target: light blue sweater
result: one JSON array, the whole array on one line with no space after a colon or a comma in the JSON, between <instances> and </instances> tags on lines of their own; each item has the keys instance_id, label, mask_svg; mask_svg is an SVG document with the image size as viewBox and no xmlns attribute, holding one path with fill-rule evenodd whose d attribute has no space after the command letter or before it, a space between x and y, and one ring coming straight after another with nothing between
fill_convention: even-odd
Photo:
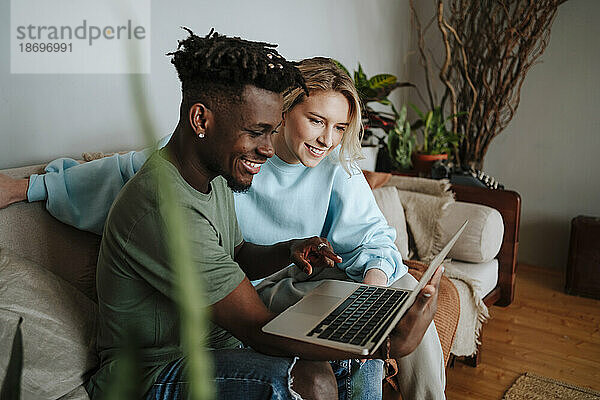
<instances>
[{"instance_id":1,"label":"light blue sweater","mask_svg":"<svg viewBox=\"0 0 600 400\"><path fill-rule=\"evenodd\" d=\"M377 206L371 191L362 173L358 172L350 177L335 160L338 154L332 153L315 168L308 168L300 164L287 164L276 156L269 160L254 178L251 189L245 194L235 194L235 204L238 221L245 240L257 244L271 244L289 239L316 236L326 237L344 261L338 265L352 280L361 281L366 271L373 268L381 269L388 277L388 284L403 276L407 270L394 243L396 233L387 223ZM43 175L32 175L29 182L28 201L47 200L46 207L52 215L63 222L81 229L101 234L111 204L122 187L141 167L150 154L149 150L115 155L83 164L71 159L62 158L51 162ZM169 135L159 142L159 147L165 146L169 139Z\"/></svg>"},{"instance_id":2,"label":"light blue sweater","mask_svg":"<svg viewBox=\"0 0 600 400\"><path fill-rule=\"evenodd\" d=\"M246 193L234 195L237 218L245 240L253 243L266 245L289 239L316 236L326 237L343 261L338 265L352 280L361 281L366 271L373 268L381 269L387 275L389 284L404 275L407 270L394 243L396 232L388 224L377 206L371 190L362 173L358 170L350 177L337 161L337 152L333 152L314 168L308 168L300 164L288 164L275 155L263 165L259 174L254 177L250 190Z\"/></svg>"}]
</instances>

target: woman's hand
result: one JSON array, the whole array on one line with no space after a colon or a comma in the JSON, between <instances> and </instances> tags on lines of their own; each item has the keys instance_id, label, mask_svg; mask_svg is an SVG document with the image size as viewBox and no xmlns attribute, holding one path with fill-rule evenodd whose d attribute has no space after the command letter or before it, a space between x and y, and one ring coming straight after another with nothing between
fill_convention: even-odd
<instances>
[{"instance_id":1,"label":"woman's hand","mask_svg":"<svg viewBox=\"0 0 600 400\"><path fill-rule=\"evenodd\" d=\"M28 179L14 179L4 174L0 174L0 209L8 206L14 203L21 201L27 200L27 192L29 181Z\"/></svg>"},{"instance_id":2,"label":"woman's hand","mask_svg":"<svg viewBox=\"0 0 600 400\"><path fill-rule=\"evenodd\" d=\"M440 266L428 284L423 288L413 304L399 322L390 335L391 342L390 351L390 355L395 358L400 358L409 354L419 345L434 316L437 309L437 303L440 280L443 272L443 267Z\"/></svg>"},{"instance_id":3,"label":"woman's hand","mask_svg":"<svg viewBox=\"0 0 600 400\"><path fill-rule=\"evenodd\" d=\"M364 277L363 282L365 284L380 286L387 286L388 282L388 278L386 274L382 270L374 268L367 271Z\"/></svg>"},{"instance_id":4,"label":"woman's hand","mask_svg":"<svg viewBox=\"0 0 600 400\"><path fill-rule=\"evenodd\" d=\"M313 272L313 268L324 267L334 267L335 263L339 263L342 262L342 258L335 253L331 245L325 238L315 237L304 239L295 239L290 241L290 260L296 265L309 275Z\"/></svg>"}]
</instances>

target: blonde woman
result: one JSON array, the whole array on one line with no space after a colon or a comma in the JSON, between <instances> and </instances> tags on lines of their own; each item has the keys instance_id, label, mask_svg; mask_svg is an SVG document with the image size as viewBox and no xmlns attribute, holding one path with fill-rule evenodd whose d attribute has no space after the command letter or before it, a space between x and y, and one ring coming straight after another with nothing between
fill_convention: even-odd
<instances>
[{"instance_id":1,"label":"blonde woman","mask_svg":"<svg viewBox=\"0 0 600 400\"><path fill-rule=\"evenodd\" d=\"M387 223L377 206L364 176L353 164L360 157L361 107L357 92L350 77L330 59L318 57L301 61L298 66L309 90L308 98L300 88L284 94L284 116L279 132L272 136L274 157L246 162L243 167L256 174L248 191L235 194L236 214L244 239L255 244L270 244L294 238L314 236L326 237L343 261L337 265L339 272L316 271L309 277L291 267L260 282L254 281L261 298L272 311L279 312L295 302L321 278L350 279L376 285L391 285L411 288L417 283L407 272L394 242L396 233ZM148 150L112 156L84 164L68 159L55 160L46 167L47 174L30 176L26 195L29 201L47 200L48 211L63 222L100 234L110 206L120 189L142 166L149 154ZM445 377L439 340L433 322L416 351L399 361L401 389L404 398L444 398ZM340 392L354 398L377 398L381 396L382 360L370 360L364 363L354 360L333 362L335 374L347 374L348 380ZM9 197L21 200L24 182L15 182L11 187L21 187L21 195ZM170 140L168 135L159 144L160 148ZM250 135L263 133L248 131Z\"/></svg>"},{"instance_id":2,"label":"blonde woman","mask_svg":"<svg viewBox=\"0 0 600 400\"><path fill-rule=\"evenodd\" d=\"M332 278L353 280L376 285L391 285L410 289L416 285L416 280L409 275L394 244L395 232L387 223L377 206L371 191L363 175L354 165L354 160L360 157L361 112L358 94L351 78L330 59L318 57L301 61L298 67L309 90L308 98L301 89L284 94L284 118L279 132L273 138L275 155L266 161L247 192L235 194L236 214L245 239L257 244L271 244L279 240L316 235L326 237L343 261L336 265L342 273L336 275L327 270L309 277L293 269L287 269L261 282L253 282L266 305L275 312L279 312L294 303L317 284L319 279ZM433 322L421 343L412 354L398 361L402 395L406 398L444 399L445 374L439 340ZM336 362L351 374L359 370L349 387L357 394L369 387L365 381L377 375L374 371L382 371L382 360L370 360L361 367L355 360ZM356 398L368 398L368 394L364 393Z\"/></svg>"},{"instance_id":3,"label":"blonde woman","mask_svg":"<svg viewBox=\"0 0 600 400\"><path fill-rule=\"evenodd\" d=\"M408 272L394 243L395 231L389 227L379 211L369 187L361 172L352 164L360 155L360 139L361 135L360 104L356 90L350 77L331 60L326 58L313 58L302 61L299 66L310 94L307 98L303 90L294 90L284 95L284 118L278 133L273 136L275 155L264 163L248 191L236 194L236 211L243 234L250 240L262 244L273 243L277 237L288 238L318 235L326 237L344 260L338 267L352 280L387 286Z\"/></svg>"}]
</instances>

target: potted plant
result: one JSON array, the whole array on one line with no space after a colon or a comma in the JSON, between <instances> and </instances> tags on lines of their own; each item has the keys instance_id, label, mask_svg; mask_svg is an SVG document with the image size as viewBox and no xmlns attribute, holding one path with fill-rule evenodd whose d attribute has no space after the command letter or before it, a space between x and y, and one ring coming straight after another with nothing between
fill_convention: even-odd
<instances>
[{"instance_id":1,"label":"potted plant","mask_svg":"<svg viewBox=\"0 0 600 400\"><path fill-rule=\"evenodd\" d=\"M364 128L364 132L361 143L363 154L366 160L362 160L359 164L362 169L375 170L375 166L379 151L385 146L385 138L389 136L389 132L396 128L397 113L388 97L393 90L400 87L410 87L415 85L408 82L398 82L397 77L391 74L378 74L368 78L359 62L358 69L352 74L340 63L336 61L339 67L345 71L352 77L360 98L363 107L362 118ZM372 108L372 103L377 103L385 106L391 108L391 111L377 111ZM383 134L379 135L375 132L379 130L383 131Z\"/></svg>"},{"instance_id":2,"label":"potted plant","mask_svg":"<svg viewBox=\"0 0 600 400\"><path fill-rule=\"evenodd\" d=\"M412 104L409 104L419 117L411 126L418 144L417 150L413 155L413 161L414 169L421 175L429 175L432 166L436 161L448 159L448 154L454 150L458 145L460 140L460 135L447 128L447 123L455 117L463 113L454 114L448 117L444 117L443 106L443 101L442 105L435 107L425 113Z\"/></svg>"}]
</instances>

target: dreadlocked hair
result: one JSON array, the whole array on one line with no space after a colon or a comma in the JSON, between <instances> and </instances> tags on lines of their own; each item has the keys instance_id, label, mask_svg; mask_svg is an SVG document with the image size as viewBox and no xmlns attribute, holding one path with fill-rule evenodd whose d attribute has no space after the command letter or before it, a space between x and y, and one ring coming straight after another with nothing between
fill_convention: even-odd
<instances>
[{"instance_id":1,"label":"dreadlocked hair","mask_svg":"<svg viewBox=\"0 0 600 400\"><path fill-rule=\"evenodd\" d=\"M301 74L294 63L285 60L275 49L278 45L261 42L246 41L240 38L220 35L212 29L206 37L199 37L186 27L182 27L190 34L187 38L178 42L177 50L167 53L176 69L182 85L183 105L187 109L196 102L202 102L212 109L220 110L223 105L241 101L242 92L246 85L252 85L276 93L282 93L293 88L299 88L308 93Z\"/></svg>"}]
</instances>

